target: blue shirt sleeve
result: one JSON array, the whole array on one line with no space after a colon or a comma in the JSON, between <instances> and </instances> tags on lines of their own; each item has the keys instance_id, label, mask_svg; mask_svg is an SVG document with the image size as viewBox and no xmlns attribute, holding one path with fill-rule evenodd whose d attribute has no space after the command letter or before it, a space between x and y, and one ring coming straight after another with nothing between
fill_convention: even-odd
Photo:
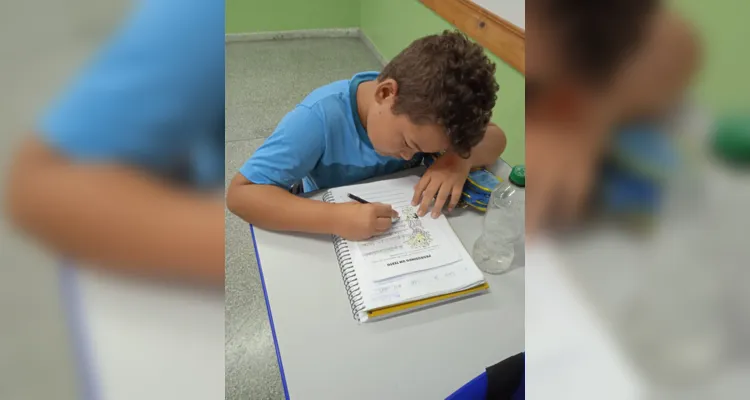
<instances>
[{"instance_id":1,"label":"blue shirt sleeve","mask_svg":"<svg viewBox=\"0 0 750 400\"><path fill-rule=\"evenodd\" d=\"M250 181L256 184L268 184L286 188L307 176L313 169L321 158L325 148L325 132L322 118L311 109L305 106L300 105L286 115L281 121L272 135L264 142L241 168L240 173Z\"/></svg>"},{"instance_id":2,"label":"blue shirt sleeve","mask_svg":"<svg viewBox=\"0 0 750 400\"><path fill-rule=\"evenodd\" d=\"M77 161L128 164L158 171L174 169L177 164L190 164L190 159L209 142L220 154L223 165L223 140L207 139L206 134L224 136L224 3L214 1L140 0L130 18L41 118L36 128L43 141L64 155Z\"/></svg>"}]
</instances>

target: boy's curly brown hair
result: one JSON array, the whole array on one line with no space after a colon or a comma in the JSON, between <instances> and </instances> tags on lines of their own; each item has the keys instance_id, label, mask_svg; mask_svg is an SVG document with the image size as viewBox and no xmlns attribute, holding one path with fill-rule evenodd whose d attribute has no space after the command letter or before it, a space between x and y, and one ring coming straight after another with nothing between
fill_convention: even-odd
<instances>
[{"instance_id":1,"label":"boy's curly brown hair","mask_svg":"<svg viewBox=\"0 0 750 400\"><path fill-rule=\"evenodd\" d=\"M472 42L460 32L446 30L442 34L426 36L415 41L389 62L379 75L378 82L390 78L397 82L398 89L393 108L394 114L405 114L416 124L434 123L443 127L450 140L453 151L466 159L470 156L472 148L481 142L491 118L499 87L494 77L496 66L489 60L481 46Z\"/></svg>"}]
</instances>

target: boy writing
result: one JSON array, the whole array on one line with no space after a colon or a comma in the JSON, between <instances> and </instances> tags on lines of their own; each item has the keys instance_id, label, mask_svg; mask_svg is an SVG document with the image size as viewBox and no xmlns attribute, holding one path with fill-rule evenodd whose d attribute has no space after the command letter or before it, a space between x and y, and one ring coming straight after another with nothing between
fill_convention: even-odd
<instances>
[{"instance_id":1,"label":"boy writing","mask_svg":"<svg viewBox=\"0 0 750 400\"><path fill-rule=\"evenodd\" d=\"M315 90L282 119L275 131L245 164L231 182L227 195L227 205L232 212L256 226L274 230L333 234L358 241L388 230L396 213L388 204L330 204L298 197L289 192L289 186L301 180L306 192L351 184L362 180L395 172L419 163L422 154L445 151L444 155L427 170L415 189L413 205L419 204L418 215L425 216L432 204L432 216L437 218L446 202L448 211L455 207L470 169L493 164L505 148L506 140L503 132L490 121L498 87L494 77L495 68L481 48L459 33L446 31L442 34L429 36L417 40L395 57L380 73L366 72L357 74L349 80L335 82Z\"/></svg>"}]
</instances>

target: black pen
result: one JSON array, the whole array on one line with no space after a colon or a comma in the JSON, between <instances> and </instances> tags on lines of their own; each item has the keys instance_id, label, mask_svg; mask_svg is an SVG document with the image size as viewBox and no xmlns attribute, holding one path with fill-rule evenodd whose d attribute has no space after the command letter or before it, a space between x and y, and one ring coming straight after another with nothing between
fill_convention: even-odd
<instances>
[{"instance_id":1,"label":"black pen","mask_svg":"<svg viewBox=\"0 0 750 400\"><path fill-rule=\"evenodd\" d=\"M370 204L370 202L360 197L350 193L346 195L351 199L360 203L361 204ZM394 218L393 217L393 221L400 219L400 215ZM416 212L413 217L417 218Z\"/></svg>"},{"instance_id":2,"label":"black pen","mask_svg":"<svg viewBox=\"0 0 750 400\"><path fill-rule=\"evenodd\" d=\"M362 204L370 204L370 202L365 200L360 197L357 196L350 193L346 194L349 198Z\"/></svg>"},{"instance_id":3,"label":"black pen","mask_svg":"<svg viewBox=\"0 0 750 400\"><path fill-rule=\"evenodd\" d=\"M348 193L347 196L351 199L362 204L370 204L370 202L361 198L361 197ZM392 222L399 220L400 216L396 215L398 216L392 218Z\"/></svg>"}]
</instances>

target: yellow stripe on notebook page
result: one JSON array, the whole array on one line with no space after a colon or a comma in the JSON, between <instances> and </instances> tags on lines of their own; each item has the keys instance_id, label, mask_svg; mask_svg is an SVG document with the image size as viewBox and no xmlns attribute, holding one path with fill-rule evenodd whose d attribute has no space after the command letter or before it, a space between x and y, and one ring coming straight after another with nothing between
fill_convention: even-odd
<instances>
[{"instance_id":1,"label":"yellow stripe on notebook page","mask_svg":"<svg viewBox=\"0 0 750 400\"><path fill-rule=\"evenodd\" d=\"M454 299L485 291L489 289L489 284L485 282L478 286L460 291L413 301L391 306L375 309L367 312L369 318L377 318L425 306L447 300Z\"/></svg>"}]
</instances>

